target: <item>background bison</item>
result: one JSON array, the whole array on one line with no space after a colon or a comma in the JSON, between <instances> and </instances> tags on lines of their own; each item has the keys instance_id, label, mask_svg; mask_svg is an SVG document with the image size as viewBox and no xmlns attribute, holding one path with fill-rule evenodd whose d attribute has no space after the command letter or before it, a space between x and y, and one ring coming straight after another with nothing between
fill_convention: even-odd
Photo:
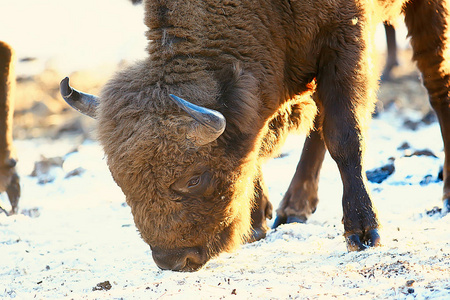
<instances>
[{"instance_id":1,"label":"background bison","mask_svg":"<svg viewBox=\"0 0 450 300\"><path fill-rule=\"evenodd\" d=\"M16 163L15 150L13 146L13 136L12 134L15 91L15 86L16 82L14 68L15 58L13 50L9 45L4 42L0 41L0 192L6 192L8 196L11 205L11 209L10 213L14 214L18 212L18 203L20 195L20 190L19 177L15 169Z\"/></svg>"},{"instance_id":2,"label":"background bison","mask_svg":"<svg viewBox=\"0 0 450 300\"><path fill-rule=\"evenodd\" d=\"M350 2L343 7L324 2L319 3L271 1L217 3L213 1L175 2L145 1L149 58L119 73L106 86L98 98L72 90L64 80L60 90L67 101L78 108L87 107L86 114L99 118L99 139L103 146L112 175L126 196L142 238L150 245L155 262L163 269L195 271L220 252L233 249L243 241L264 236L265 218L259 218L263 223L250 223L250 210L270 211L260 170L261 160L273 154L287 132L301 128L314 128L308 138L295 175L278 211L275 225L306 220L316 210L318 177L326 148L337 164L343 181L343 221L348 250L360 250L379 244L378 221L368 192L362 160L365 149L364 134L375 100L376 78L371 70L372 35L375 24L404 13L418 67L422 71L432 106L437 112L446 146L448 103L448 71L445 59L448 8L446 1L397 1L388 6ZM447 206L447 173L447 164L444 169L444 199ZM424 22L430 19L436 20L424 35ZM262 236L250 237L251 225ZM371 19L372 15L380 13L383 19Z\"/></svg>"}]
</instances>

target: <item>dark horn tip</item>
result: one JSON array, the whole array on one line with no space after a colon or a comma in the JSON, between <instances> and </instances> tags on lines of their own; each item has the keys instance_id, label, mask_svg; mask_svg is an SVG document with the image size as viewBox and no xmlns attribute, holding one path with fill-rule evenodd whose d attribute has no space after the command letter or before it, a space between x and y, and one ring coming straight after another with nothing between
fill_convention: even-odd
<instances>
[{"instance_id":1,"label":"dark horn tip","mask_svg":"<svg viewBox=\"0 0 450 300\"><path fill-rule=\"evenodd\" d=\"M61 81L60 86L60 92L63 98L66 98L70 96L73 91L69 84L69 77L66 77Z\"/></svg>"}]
</instances>

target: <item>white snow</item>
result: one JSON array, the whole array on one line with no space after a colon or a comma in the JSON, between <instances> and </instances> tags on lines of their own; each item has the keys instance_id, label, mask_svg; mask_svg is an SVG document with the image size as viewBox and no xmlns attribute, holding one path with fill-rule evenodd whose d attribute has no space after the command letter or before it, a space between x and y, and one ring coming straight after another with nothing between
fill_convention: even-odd
<instances>
[{"instance_id":1,"label":"white snow","mask_svg":"<svg viewBox=\"0 0 450 300\"><path fill-rule=\"evenodd\" d=\"M54 182L40 185L37 178L28 176L40 155L63 157L77 146L72 140L22 140L16 142L20 159L19 169L23 191L19 206L24 214L8 217L0 214L0 297L21 299L42 298L72 298L109 299L113 298L180 299L192 297L199 299L268 299L354 297L401 299L448 299L450 295L450 241L449 216L426 216L426 210L441 205L442 182L433 182L421 187L420 180L427 175L436 176L442 160L438 158L413 156L405 159L396 147L406 141L418 149L429 148L442 157L442 144L437 123L422 127L416 132L396 127L392 118L398 119L399 115L388 111L371 123L368 155L373 162L385 161L390 157L396 157L396 172L382 184L370 184L374 201L379 213L383 246L362 252L347 253L343 237L341 199L342 189L337 168L328 155L321 174L320 199L318 210L307 223L286 225L270 232L265 240L243 246L234 253L225 253L212 260L197 273L184 273L159 270L153 262L149 248L140 238L134 226L130 210L124 203L124 196L112 180L99 145L95 142L86 142L67 157ZM284 151L288 156L270 161L264 167L271 198L275 207L285 191L295 168L304 137L294 136L287 141ZM64 179L65 173L79 167L87 169L82 175ZM107 280L113 287L107 291L92 291L96 285ZM409 280L415 280L411 287L405 286ZM8 205L5 195L1 204Z\"/></svg>"},{"instance_id":2,"label":"white snow","mask_svg":"<svg viewBox=\"0 0 450 300\"><path fill-rule=\"evenodd\" d=\"M130 210L121 191L112 180L101 149L96 142L88 141L79 146L78 140L15 140L19 158L18 170L21 178L22 194L19 204L21 213L10 217L0 214L0 298L31 299L326 299L334 298L393 299L450 299L450 215L427 216L426 211L441 204L442 184L435 179L443 160L442 144L438 125L422 126L416 131L406 130L401 125L407 113L401 114L389 109L373 121L370 128L366 160L367 169L379 167L395 156L396 172L381 184L369 184L382 227L380 231L383 246L362 252L347 252L343 236L341 199L342 189L339 173L332 159L327 155L321 175L319 208L306 224L289 224L269 232L266 239L243 246L235 252L221 254L196 273L182 273L159 270L152 260L150 249L141 239L135 228ZM23 0L19 1L0 1L0 36L14 45L19 57L38 56L63 73L125 59L133 60L143 56L145 43L141 6L133 7L125 0L68 1L46 0L40 1ZM272 202L275 208L285 192L297 164L304 137L294 136L288 139L283 152L290 155L269 162L263 167ZM29 176L41 155L48 157L61 156L65 158L64 166L53 170L54 182L41 185L36 177ZM403 157L404 151L396 149L406 140L414 150L430 149L438 158L420 156ZM30 74L41 71L42 65L31 70L27 64L19 65L19 73ZM86 169L82 175L64 178L67 173L79 167ZM94 290L96 285L107 280L111 285L111 290ZM426 175L433 176L429 185L419 185ZM6 195L2 195L0 201L6 209L9 204ZM78 25L81 18L86 26ZM86 46L79 41L88 41Z\"/></svg>"}]
</instances>

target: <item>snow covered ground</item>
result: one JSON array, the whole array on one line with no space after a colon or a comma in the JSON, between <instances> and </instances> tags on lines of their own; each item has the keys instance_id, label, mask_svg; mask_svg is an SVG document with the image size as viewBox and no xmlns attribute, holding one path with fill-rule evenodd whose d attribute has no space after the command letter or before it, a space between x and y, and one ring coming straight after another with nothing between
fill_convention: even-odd
<instances>
[{"instance_id":1,"label":"snow covered ground","mask_svg":"<svg viewBox=\"0 0 450 300\"><path fill-rule=\"evenodd\" d=\"M368 169L383 166L391 156L395 158L396 172L382 183L370 185L382 225L381 232L383 246L363 252L347 252L343 236L341 200L342 189L337 169L333 161L327 156L321 175L320 202L318 210L307 223L286 225L270 232L265 240L242 246L237 252L221 254L196 273L180 273L160 270L153 262L149 248L139 237L123 195L112 179L106 166L102 151L96 142L87 141L78 146L74 140L24 140L16 142L20 159L19 171L22 181L23 195L20 201L21 214L10 217L0 214L0 298L33 299L53 298L124 299L144 298L149 299L249 299L329 298L334 297L404 299L448 299L450 295L450 215L442 217L439 213L428 217L426 211L440 205L442 184L437 178L443 155L438 124L420 125L417 132L401 127L404 116L392 109L385 112L372 122L367 159ZM297 163L303 138L294 136L288 140L283 152L288 156L270 161L264 169L272 200L275 207L285 191ZM52 172L53 182L39 185L39 178L29 176L41 154L50 157L64 157L63 167L55 167ZM422 149L430 149L437 157L404 155ZM64 178L69 172L80 167L84 169L83 174ZM409 150L397 150L405 141L411 146ZM430 174L429 184L419 183ZM1 203L7 207L7 200L5 195Z\"/></svg>"},{"instance_id":2,"label":"snow covered ground","mask_svg":"<svg viewBox=\"0 0 450 300\"><path fill-rule=\"evenodd\" d=\"M96 142L77 138L15 140L19 158L18 170L21 177L22 193L19 215L8 217L0 213L0 299L39 299L290 299L368 298L387 299L450 299L450 215L427 215L427 211L441 204L442 183L437 178L443 159L442 145L438 124L420 124L416 132L402 126L406 119L418 120L422 117L416 112L390 107L371 123L365 167L371 169L383 166L393 157L396 171L382 184L369 183L382 226L380 232L384 246L362 252L347 252L343 236L341 199L342 189L338 171L333 161L327 155L321 175L319 208L306 224L290 224L270 232L265 240L243 246L234 253L224 253L193 274L159 270L152 260L150 249L139 237L122 193L113 181L105 163L103 152ZM36 74L49 67L66 74L77 70L141 58L144 54L145 43L141 6L133 7L125 0L70 1L48 0L37 1L23 0L19 1L0 1L0 37L15 46L18 58L39 57L32 63L18 63L18 75ZM287 156L272 160L263 167L272 202L275 208L286 190L296 166L304 137L294 136L287 141L283 151ZM61 167L55 166L48 175L37 177L29 176L42 155L48 158L61 157L64 162ZM424 148L433 152L438 157L409 155ZM6 195L1 195L0 202L6 209L9 205ZM384 36L381 30L378 46L384 49ZM410 148L398 150L406 141ZM79 175L68 176L77 169Z\"/></svg>"}]
</instances>

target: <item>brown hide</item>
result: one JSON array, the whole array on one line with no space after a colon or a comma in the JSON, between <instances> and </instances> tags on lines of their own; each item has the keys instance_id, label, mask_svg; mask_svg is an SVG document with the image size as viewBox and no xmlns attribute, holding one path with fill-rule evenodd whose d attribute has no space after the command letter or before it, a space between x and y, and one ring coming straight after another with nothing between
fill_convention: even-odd
<instances>
[{"instance_id":1,"label":"brown hide","mask_svg":"<svg viewBox=\"0 0 450 300\"><path fill-rule=\"evenodd\" d=\"M19 177L18 176L15 169L16 162L13 144L12 132L14 105L15 80L14 63L15 58L12 48L7 44L1 41L0 42L0 192L7 192L12 208L11 213L16 213L18 208L18 202L20 195Z\"/></svg>"},{"instance_id":2,"label":"brown hide","mask_svg":"<svg viewBox=\"0 0 450 300\"><path fill-rule=\"evenodd\" d=\"M173 249L185 249L200 248L200 252L208 258L224 250L230 250L243 241L250 230L250 215L260 151L267 155L268 149L261 149L261 144L270 141L271 149L289 127L301 126L301 115L309 129L315 114L315 106L310 98L303 94L311 89L307 84L314 78L300 78L302 84L292 88L284 82L286 46L285 13L267 19L267 12L275 10L275 5L268 2L257 12L249 1L244 5L216 2L212 5L208 1L166 2L163 6L149 0L145 5L147 12L146 22L151 29L147 35L153 41L149 46L150 58L122 72L107 84L100 97L99 117L99 138L108 157L108 164L115 179L126 195L142 237L155 250L161 248L168 253ZM222 137L207 145L197 148L186 137L190 119L174 105L168 96L169 92L190 101L219 111L226 117L227 127ZM187 184L192 177L204 174L205 170L210 173L200 192L181 193L172 186ZM274 134L265 138L270 126ZM294 120L282 123L277 120L288 120L290 115ZM195 265L182 268L187 270L199 267ZM273 32L267 31L267 26L273 27ZM268 59L261 61L260 56Z\"/></svg>"},{"instance_id":3,"label":"brown hide","mask_svg":"<svg viewBox=\"0 0 450 300\"><path fill-rule=\"evenodd\" d=\"M429 78L425 82L435 107L448 107L448 72L444 59L448 9L446 1L363 1L211 0L176 1L160 0L144 0L149 58L119 73L107 84L101 94L97 115L100 141L104 149L112 175L125 194L142 237L151 247L154 260L163 269L190 271L200 268L210 257L234 248L243 241L251 239L250 228L265 230L265 220L260 215L250 218L252 207L262 205L259 211L271 213L259 167L262 160L275 153L288 131L314 128L307 141L296 174L277 214L281 223L297 220L303 221L316 209L318 176L326 148L339 167L343 183L343 223L349 251L379 245L378 222L367 188L362 159L364 152L364 132L373 108L378 79L372 60L374 25L396 17L404 10L419 67ZM206 145L197 145L191 138L195 121L171 101L170 94L219 112L226 118L226 129L220 137ZM432 26L432 36L419 29ZM441 109L441 119L445 120L448 110ZM420 20L436 20L429 25L423 24ZM428 46L444 50L434 52Z\"/></svg>"},{"instance_id":4,"label":"brown hide","mask_svg":"<svg viewBox=\"0 0 450 300\"><path fill-rule=\"evenodd\" d=\"M445 156L444 169L444 191L443 196L444 212L450 210L450 179L448 175L450 171L450 162L448 158L450 154L450 124L449 78L450 70L448 63L449 59L449 33L448 29L449 11L449 1L406 1L402 9L405 15L405 19L413 50L413 59L417 61L418 68L422 73L424 84L428 91L430 101L439 119L444 145ZM297 221L304 221L316 210L318 201L317 195L319 174L326 148L323 140L317 132L313 132L306 140L303 152L295 174L287 191L277 211L277 217L275 225ZM386 28L389 56L384 75L388 75L389 68L396 63L395 50L395 36L392 28ZM357 205L346 206L346 199L344 194L344 226L348 237L348 228L355 228L354 223L345 220L355 215L354 209ZM355 245L348 239L348 245L350 249L365 247L361 244ZM359 236L366 240L364 230ZM344 191L346 185L344 181ZM363 210L367 207L363 205ZM385 4L389 4L386 0Z\"/></svg>"}]
</instances>

